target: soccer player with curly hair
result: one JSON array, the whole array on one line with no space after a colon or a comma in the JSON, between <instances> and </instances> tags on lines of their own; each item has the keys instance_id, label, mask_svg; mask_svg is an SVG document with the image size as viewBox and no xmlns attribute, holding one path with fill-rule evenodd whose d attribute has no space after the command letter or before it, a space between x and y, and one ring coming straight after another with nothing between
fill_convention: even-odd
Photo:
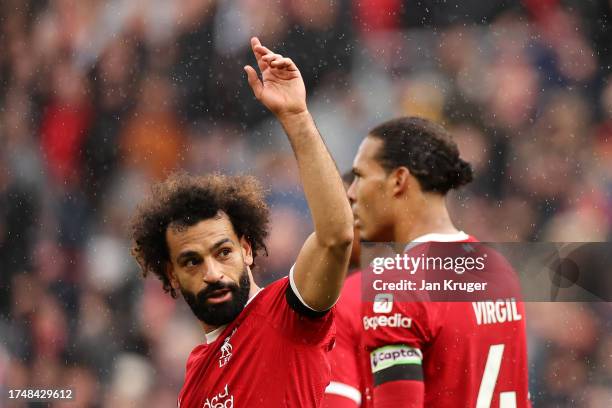
<instances>
[{"instance_id":1,"label":"soccer player with curly hair","mask_svg":"<svg viewBox=\"0 0 612 408\"><path fill-rule=\"evenodd\" d=\"M180 292L203 328L206 341L194 349L188 358L184 384L178 398L178 406L204 408L257 407L315 407L319 405L330 376L327 353L333 345L333 306L339 295L347 269L353 236L352 214L338 171L307 109L305 87L298 68L290 59L274 53L253 37L251 44L261 75L261 80L253 67L245 67L249 83L257 99L273 112L282 125L294 151L307 201L313 218L314 230L302 247L288 276L262 289L255 283L251 270L257 256L266 252L265 240L268 233L269 213L260 184L253 177L216 175L196 176L176 174L155 186L150 197L140 207L132 222L133 253L145 275L152 274L161 279L164 289L174 297Z\"/></svg>"}]
</instances>

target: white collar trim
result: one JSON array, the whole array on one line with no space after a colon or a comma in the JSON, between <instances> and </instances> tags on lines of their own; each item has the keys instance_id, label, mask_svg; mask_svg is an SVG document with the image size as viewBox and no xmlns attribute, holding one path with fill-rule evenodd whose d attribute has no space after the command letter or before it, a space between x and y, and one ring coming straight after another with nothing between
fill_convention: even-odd
<instances>
[{"instance_id":1,"label":"white collar trim","mask_svg":"<svg viewBox=\"0 0 612 408\"><path fill-rule=\"evenodd\" d=\"M469 237L465 232L461 231L455 233L431 233L420 236L414 239L411 243L416 242L455 242L467 240Z\"/></svg>"},{"instance_id":2,"label":"white collar trim","mask_svg":"<svg viewBox=\"0 0 612 408\"><path fill-rule=\"evenodd\" d=\"M467 240L469 237L465 232L461 231L455 233L431 233L420 236L416 238L405 246L404 252L412 248L416 246L420 243L431 242L458 242Z\"/></svg>"},{"instance_id":3,"label":"white collar trim","mask_svg":"<svg viewBox=\"0 0 612 408\"><path fill-rule=\"evenodd\" d=\"M222 325L224 326L220 326L212 331L208 333L205 333L205 340L206 344L210 344L216 340L227 326L228 325Z\"/></svg>"}]
</instances>

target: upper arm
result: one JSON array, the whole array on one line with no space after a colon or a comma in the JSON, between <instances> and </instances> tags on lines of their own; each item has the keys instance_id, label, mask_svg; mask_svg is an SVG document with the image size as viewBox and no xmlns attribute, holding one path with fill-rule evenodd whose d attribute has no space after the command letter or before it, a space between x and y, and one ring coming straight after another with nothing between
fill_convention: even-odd
<instances>
[{"instance_id":1,"label":"upper arm","mask_svg":"<svg viewBox=\"0 0 612 408\"><path fill-rule=\"evenodd\" d=\"M346 394L336 393L330 393L326 392L321 403L321 408L357 408L361 406L360 403L361 399L359 398L358 402L350 395L352 390L349 390ZM333 381L328 387L328 389L334 385Z\"/></svg>"},{"instance_id":2,"label":"upper arm","mask_svg":"<svg viewBox=\"0 0 612 408\"><path fill-rule=\"evenodd\" d=\"M370 366L374 389L374 399L378 407L422 407L424 398L423 366L423 347L431 341L431 306L420 302L399 303L391 300L393 308L387 313L375 313L373 303L364 303L362 311L364 315L364 335L370 359ZM388 320L391 316L395 320Z\"/></svg>"},{"instance_id":3,"label":"upper arm","mask_svg":"<svg viewBox=\"0 0 612 408\"><path fill-rule=\"evenodd\" d=\"M401 381L388 382L374 388L374 400L377 408L420 408L424 407L424 383L421 381L415 381L399 380Z\"/></svg>"},{"instance_id":4,"label":"upper arm","mask_svg":"<svg viewBox=\"0 0 612 408\"><path fill-rule=\"evenodd\" d=\"M390 382L399 381L408 381L423 382L423 377L422 362L423 358L421 350L417 347L413 347L403 344L391 344L373 350L370 355L371 367L373 379L374 387L378 387Z\"/></svg>"},{"instance_id":5,"label":"upper arm","mask_svg":"<svg viewBox=\"0 0 612 408\"><path fill-rule=\"evenodd\" d=\"M323 245L317 239L314 232L306 240L297 258L292 275L292 284L305 305L314 310L323 311L332 307L338 298L347 272L351 246L350 242L341 242L336 245Z\"/></svg>"},{"instance_id":6,"label":"upper arm","mask_svg":"<svg viewBox=\"0 0 612 408\"><path fill-rule=\"evenodd\" d=\"M260 298L258 313L261 319L269 322L271 326L281 330L283 336L292 340L301 346L306 344L311 346L316 345L319 350L330 351L335 341L335 309L323 312L316 312L306 308L300 300L296 297L294 289L290 286L288 278L282 278L266 287Z\"/></svg>"},{"instance_id":7,"label":"upper arm","mask_svg":"<svg viewBox=\"0 0 612 408\"><path fill-rule=\"evenodd\" d=\"M422 361L423 357L419 347L411 347L405 344L392 344L373 350L370 357L373 380L373 397L377 408L406 408L410 407L419 408L423 407L424 401L424 387Z\"/></svg>"},{"instance_id":8,"label":"upper arm","mask_svg":"<svg viewBox=\"0 0 612 408\"><path fill-rule=\"evenodd\" d=\"M335 345L328 355L331 367L331 379L330 383L325 390L322 406L326 408L355 408L361 406L363 397L364 399L362 385L365 379L361 377L365 374L362 369L363 365L360 359L365 358L360 349L360 336L355 336L350 333L350 328L342 324L342 312L341 305L338 304L336 320L337 332Z\"/></svg>"}]
</instances>

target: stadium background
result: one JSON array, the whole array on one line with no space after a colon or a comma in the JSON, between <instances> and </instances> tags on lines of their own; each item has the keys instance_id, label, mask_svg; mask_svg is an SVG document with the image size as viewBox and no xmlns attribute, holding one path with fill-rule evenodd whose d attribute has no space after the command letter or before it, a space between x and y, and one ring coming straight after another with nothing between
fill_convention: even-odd
<instances>
[{"instance_id":1,"label":"stadium background","mask_svg":"<svg viewBox=\"0 0 612 408\"><path fill-rule=\"evenodd\" d=\"M126 221L151 182L178 167L196 173L214 171L255 173L269 188L273 222L268 257L256 274L263 284L286 273L311 226L293 158L280 128L253 98L241 68L252 62L247 38L256 33L266 45L295 59L308 86L310 109L342 172L348 170L360 140L372 126L395 115L417 114L437 120L452 130L463 154L476 168L476 182L451 198L452 212L460 227L484 241L608 241L612 235L612 56L611 1L525 0L521 1L307 0L183 0L179 1L3 0L0 5L0 395L13 388L75 388L79 407L141 406L174 407L188 352L203 336L183 301L173 301L153 278L143 282L128 252ZM608 304L540 304L530 304L528 317L532 398L538 407L612 407L612 307Z\"/></svg>"}]
</instances>

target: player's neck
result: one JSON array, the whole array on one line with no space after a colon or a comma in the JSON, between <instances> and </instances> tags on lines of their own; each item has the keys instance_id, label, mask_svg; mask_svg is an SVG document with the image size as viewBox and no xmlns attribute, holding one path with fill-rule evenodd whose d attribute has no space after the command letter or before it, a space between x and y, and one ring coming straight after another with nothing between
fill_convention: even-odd
<instances>
[{"instance_id":1,"label":"player's neck","mask_svg":"<svg viewBox=\"0 0 612 408\"><path fill-rule=\"evenodd\" d=\"M409 216L400 217L396 224L394 241L406 243L411 242L417 238L427 234L453 234L459 232L452 222L443 197L435 197L418 206L419 209L415 211L411 210Z\"/></svg>"},{"instance_id":2,"label":"player's neck","mask_svg":"<svg viewBox=\"0 0 612 408\"><path fill-rule=\"evenodd\" d=\"M222 326L215 326L209 325L201 321L199 321L200 325L203 329L205 333L206 334L208 335L212 333L212 332Z\"/></svg>"}]
</instances>

